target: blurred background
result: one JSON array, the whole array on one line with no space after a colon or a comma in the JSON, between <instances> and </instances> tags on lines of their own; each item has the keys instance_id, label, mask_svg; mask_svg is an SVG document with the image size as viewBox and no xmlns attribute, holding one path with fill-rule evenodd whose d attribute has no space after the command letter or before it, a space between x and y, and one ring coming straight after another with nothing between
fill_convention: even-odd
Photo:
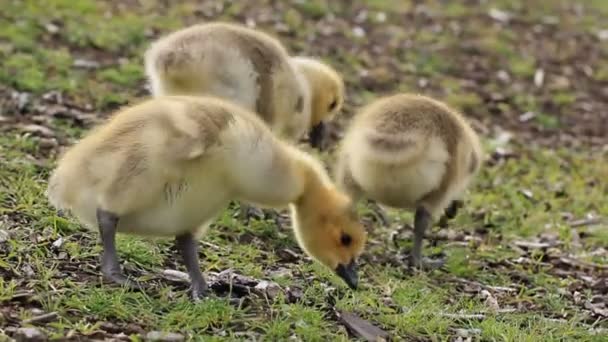
<instances>
[{"instance_id":1,"label":"blurred background","mask_svg":"<svg viewBox=\"0 0 608 342\"><path fill-rule=\"evenodd\" d=\"M152 39L186 25L218 20L238 22L263 30L280 38L293 54L321 56L345 75L348 88L347 114L376 96L399 91L419 92L439 97L482 122L489 131L496 125L535 137L535 141L551 144L602 144L608 132L608 4L602 0L575 1L473 0L445 1L395 1L373 0L348 2L315 0L309 1L172 1L131 0L127 1L61 0L21 1L5 0L0 18L0 55L1 109L6 114L36 114L32 104L50 92L60 92L69 108L80 108L87 112L104 112L127 102L133 97L147 95L142 68L142 54Z\"/></svg>"}]
</instances>

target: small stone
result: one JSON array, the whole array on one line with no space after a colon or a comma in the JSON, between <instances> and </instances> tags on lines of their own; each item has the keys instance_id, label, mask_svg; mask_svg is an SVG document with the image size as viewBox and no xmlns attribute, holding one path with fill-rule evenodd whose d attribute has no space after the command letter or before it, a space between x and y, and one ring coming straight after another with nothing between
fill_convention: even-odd
<instances>
[{"instance_id":1,"label":"small stone","mask_svg":"<svg viewBox=\"0 0 608 342\"><path fill-rule=\"evenodd\" d=\"M597 35L598 39L600 39L602 41L608 41L608 29L603 29L599 31L598 30Z\"/></svg>"},{"instance_id":2,"label":"small stone","mask_svg":"<svg viewBox=\"0 0 608 342\"><path fill-rule=\"evenodd\" d=\"M394 76L387 68L383 67L378 67L362 73L361 82L364 87L368 89L373 89L388 85L393 81Z\"/></svg>"},{"instance_id":3,"label":"small stone","mask_svg":"<svg viewBox=\"0 0 608 342\"><path fill-rule=\"evenodd\" d=\"M188 283L190 282L190 278L188 274L184 272L179 271L175 270L167 269L162 271L162 275L165 279L176 282Z\"/></svg>"},{"instance_id":4,"label":"small stone","mask_svg":"<svg viewBox=\"0 0 608 342\"><path fill-rule=\"evenodd\" d=\"M525 197L530 200L534 198L533 192L531 190L527 189L521 189L520 192Z\"/></svg>"},{"instance_id":5,"label":"small stone","mask_svg":"<svg viewBox=\"0 0 608 342\"><path fill-rule=\"evenodd\" d=\"M475 335L480 335L482 331L479 329L474 328L472 329L466 329L458 328L454 330L454 331L457 336L467 338L467 337L471 337Z\"/></svg>"},{"instance_id":6,"label":"small stone","mask_svg":"<svg viewBox=\"0 0 608 342\"><path fill-rule=\"evenodd\" d=\"M264 294L268 296L268 298L272 299L276 298L281 291L280 287L277 283L264 280L261 280L255 287L255 289Z\"/></svg>"},{"instance_id":7,"label":"small stone","mask_svg":"<svg viewBox=\"0 0 608 342\"><path fill-rule=\"evenodd\" d=\"M42 95L42 98L46 101L56 104L62 104L63 102L63 96L61 92L56 90L52 90Z\"/></svg>"},{"instance_id":8,"label":"small stone","mask_svg":"<svg viewBox=\"0 0 608 342\"><path fill-rule=\"evenodd\" d=\"M482 298L485 298L485 304L490 310L491 311L495 312L499 310L500 308L497 300L490 292L486 290L482 290L481 293Z\"/></svg>"},{"instance_id":9,"label":"small stone","mask_svg":"<svg viewBox=\"0 0 608 342\"><path fill-rule=\"evenodd\" d=\"M376 21L380 23L382 23L386 21L387 17L386 13L382 12L378 12L376 15Z\"/></svg>"},{"instance_id":10,"label":"small stone","mask_svg":"<svg viewBox=\"0 0 608 342\"><path fill-rule=\"evenodd\" d=\"M354 27L352 31L355 37L360 38L365 37L366 33L364 29L361 27L357 26L355 27Z\"/></svg>"},{"instance_id":11,"label":"small stone","mask_svg":"<svg viewBox=\"0 0 608 342\"><path fill-rule=\"evenodd\" d=\"M294 287L287 287L286 291L287 297L287 299L286 297L288 303L295 303L300 302L304 295L302 290L300 288Z\"/></svg>"},{"instance_id":12,"label":"small stone","mask_svg":"<svg viewBox=\"0 0 608 342\"><path fill-rule=\"evenodd\" d=\"M52 246L57 249L61 247L63 244L63 239L64 238L60 237L52 243Z\"/></svg>"},{"instance_id":13,"label":"small stone","mask_svg":"<svg viewBox=\"0 0 608 342\"><path fill-rule=\"evenodd\" d=\"M542 87L544 79L544 76L545 74L543 69L537 69L534 76L534 83L536 87Z\"/></svg>"},{"instance_id":14,"label":"small stone","mask_svg":"<svg viewBox=\"0 0 608 342\"><path fill-rule=\"evenodd\" d=\"M285 262L294 262L298 260L299 260L300 256L295 252L290 249L286 248L279 250L277 253L280 259Z\"/></svg>"},{"instance_id":15,"label":"small stone","mask_svg":"<svg viewBox=\"0 0 608 342\"><path fill-rule=\"evenodd\" d=\"M21 270L26 276L30 278L34 276L35 274L35 273L31 266L27 264L23 266Z\"/></svg>"},{"instance_id":16,"label":"small stone","mask_svg":"<svg viewBox=\"0 0 608 342\"><path fill-rule=\"evenodd\" d=\"M121 332L121 330L119 326L113 323L109 322L102 322L99 327L100 328L105 331L111 333L117 333Z\"/></svg>"},{"instance_id":17,"label":"small stone","mask_svg":"<svg viewBox=\"0 0 608 342\"><path fill-rule=\"evenodd\" d=\"M527 112L525 112L525 113L519 116L519 121L522 122L527 122L531 120L535 117L536 117L536 113L531 111Z\"/></svg>"},{"instance_id":18,"label":"small stone","mask_svg":"<svg viewBox=\"0 0 608 342\"><path fill-rule=\"evenodd\" d=\"M502 82L506 83L510 82L510 75L504 70L499 70L496 75L497 78Z\"/></svg>"},{"instance_id":19,"label":"small stone","mask_svg":"<svg viewBox=\"0 0 608 342\"><path fill-rule=\"evenodd\" d=\"M7 241L9 238L10 237L8 232L5 230L0 230L0 243Z\"/></svg>"},{"instance_id":20,"label":"small stone","mask_svg":"<svg viewBox=\"0 0 608 342\"><path fill-rule=\"evenodd\" d=\"M47 339L46 335L44 332L37 328L33 327L22 327L17 330L15 335L16 341L46 341Z\"/></svg>"},{"instance_id":21,"label":"small stone","mask_svg":"<svg viewBox=\"0 0 608 342\"><path fill-rule=\"evenodd\" d=\"M43 149L50 149L54 148L58 146L58 144L56 140L52 138L41 138L38 143L38 146Z\"/></svg>"},{"instance_id":22,"label":"small stone","mask_svg":"<svg viewBox=\"0 0 608 342\"><path fill-rule=\"evenodd\" d=\"M41 315L45 313L44 310L37 308L33 308L29 311L33 314L32 315L38 316L36 315Z\"/></svg>"},{"instance_id":23,"label":"small stone","mask_svg":"<svg viewBox=\"0 0 608 342\"><path fill-rule=\"evenodd\" d=\"M19 111L21 111L30 103L31 95L30 93L24 92L13 92L11 96L17 101L17 107Z\"/></svg>"},{"instance_id":24,"label":"small stone","mask_svg":"<svg viewBox=\"0 0 608 342\"><path fill-rule=\"evenodd\" d=\"M49 23L45 25L45 29L48 30L46 31L52 34L55 34L59 32L59 27L56 25L52 23Z\"/></svg>"},{"instance_id":25,"label":"small stone","mask_svg":"<svg viewBox=\"0 0 608 342\"><path fill-rule=\"evenodd\" d=\"M100 67L99 63L95 61L83 59L78 59L74 60L73 65L75 68L90 69L96 69Z\"/></svg>"},{"instance_id":26,"label":"small stone","mask_svg":"<svg viewBox=\"0 0 608 342\"><path fill-rule=\"evenodd\" d=\"M184 341L184 336L180 334L176 333L157 331L152 331L148 333L147 332L145 339L147 341L170 342L177 342Z\"/></svg>"},{"instance_id":27,"label":"small stone","mask_svg":"<svg viewBox=\"0 0 608 342\"><path fill-rule=\"evenodd\" d=\"M509 12L504 11L496 9L497 8L492 8L488 13L489 16L493 19L500 22L505 23L509 22L511 20L512 16Z\"/></svg>"}]
</instances>

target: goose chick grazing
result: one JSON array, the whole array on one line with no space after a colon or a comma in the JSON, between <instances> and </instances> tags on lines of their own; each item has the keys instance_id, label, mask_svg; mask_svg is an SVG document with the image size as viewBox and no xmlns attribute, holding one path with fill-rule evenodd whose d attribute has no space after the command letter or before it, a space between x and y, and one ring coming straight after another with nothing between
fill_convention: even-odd
<instances>
[{"instance_id":1,"label":"goose chick grazing","mask_svg":"<svg viewBox=\"0 0 608 342\"><path fill-rule=\"evenodd\" d=\"M411 260L415 266L436 266L442 263L421 259L423 233L430 225L432 220L449 207L448 212L452 211L460 197L480 167L482 154L479 138L462 116L442 103L425 96L401 94L380 99L367 106L357 114L348 128L341 145L336 170L337 184L354 198L366 197L386 206L415 210L414 242Z\"/></svg>"},{"instance_id":2,"label":"goose chick grazing","mask_svg":"<svg viewBox=\"0 0 608 342\"><path fill-rule=\"evenodd\" d=\"M321 148L324 140L326 122L332 118L335 114L341 110L344 101L345 89L343 78L333 68L328 65L323 63L316 59L307 57L292 57L291 61L299 72L305 76L308 84L311 100L311 104L310 108L311 112L311 129L309 133L309 141L313 147Z\"/></svg>"},{"instance_id":3,"label":"goose chick grazing","mask_svg":"<svg viewBox=\"0 0 608 342\"><path fill-rule=\"evenodd\" d=\"M270 207L290 206L294 231L299 244L310 256L333 270L353 288L357 286L356 258L362 251L367 236L355 213L349 197L336 189L321 165L310 156L276 138L259 118L240 107L215 98L178 96L168 96L148 100L119 112L67 151L61 158L49 181L48 194L51 203L58 208L67 209L89 228L99 228L103 245L102 272L106 278L121 284L130 284L121 271L115 245L115 233L120 232L152 236L176 236L176 244L191 278L194 298L203 296L207 287L199 267L196 240L212 220L232 200L240 200Z\"/></svg>"},{"instance_id":4,"label":"goose chick grazing","mask_svg":"<svg viewBox=\"0 0 608 342\"><path fill-rule=\"evenodd\" d=\"M295 141L302 137L310 127L311 118L310 105L310 91L305 78L291 63L287 51L278 40L260 31L251 29L241 25L224 23L209 23L196 25L171 33L152 44L145 54L145 69L155 96L164 95L210 95L231 101L257 114L280 136Z\"/></svg>"}]
</instances>

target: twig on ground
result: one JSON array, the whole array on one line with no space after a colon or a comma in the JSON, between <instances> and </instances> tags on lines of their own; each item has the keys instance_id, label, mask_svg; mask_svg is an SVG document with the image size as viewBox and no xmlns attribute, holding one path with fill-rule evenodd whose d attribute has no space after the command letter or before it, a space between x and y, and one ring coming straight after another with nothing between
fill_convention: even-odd
<instances>
[{"instance_id":1,"label":"twig on ground","mask_svg":"<svg viewBox=\"0 0 608 342\"><path fill-rule=\"evenodd\" d=\"M23 324L38 324L47 323L56 320L59 316L57 312L51 312L49 313L48 313L37 316L27 319L23 321Z\"/></svg>"},{"instance_id":2,"label":"twig on ground","mask_svg":"<svg viewBox=\"0 0 608 342\"><path fill-rule=\"evenodd\" d=\"M390 335L387 332L375 326L368 321L363 319L356 315L352 313L341 311L336 311L339 321L344 324L350 332L356 336L361 337L368 341L386 341Z\"/></svg>"},{"instance_id":3,"label":"twig on ground","mask_svg":"<svg viewBox=\"0 0 608 342\"><path fill-rule=\"evenodd\" d=\"M594 225L598 224L602 222L602 218L600 217L592 217L590 218L582 219L570 221L569 225L574 228L577 227Z\"/></svg>"}]
</instances>

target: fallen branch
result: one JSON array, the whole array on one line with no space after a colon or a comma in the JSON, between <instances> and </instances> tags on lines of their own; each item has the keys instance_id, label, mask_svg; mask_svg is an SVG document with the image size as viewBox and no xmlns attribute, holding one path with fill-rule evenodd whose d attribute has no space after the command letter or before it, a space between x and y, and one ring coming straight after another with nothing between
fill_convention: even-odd
<instances>
[{"instance_id":1,"label":"fallen branch","mask_svg":"<svg viewBox=\"0 0 608 342\"><path fill-rule=\"evenodd\" d=\"M468 320L484 320L486 317L486 315L503 314L512 313L517 312L517 309L511 308L507 308L503 309L493 310L490 312L481 312L473 314L461 313L439 313L439 316L455 319Z\"/></svg>"},{"instance_id":2,"label":"fallen branch","mask_svg":"<svg viewBox=\"0 0 608 342\"><path fill-rule=\"evenodd\" d=\"M456 319L472 320L473 319L477 320L481 320L485 319L486 316L483 314L473 314L455 313L457 314L451 313L439 313L439 316Z\"/></svg>"},{"instance_id":3,"label":"fallen branch","mask_svg":"<svg viewBox=\"0 0 608 342\"><path fill-rule=\"evenodd\" d=\"M223 250L221 249L223 248L212 243L205 241L201 241L200 243L205 246L217 251Z\"/></svg>"},{"instance_id":4,"label":"fallen branch","mask_svg":"<svg viewBox=\"0 0 608 342\"><path fill-rule=\"evenodd\" d=\"M178 271L176 270L166 269L161 272L161 276L166 279L170 281L185 283L189 283L190 282L190 278L188 274L184 272Z\"/></svg>"},{"instance_id":5,"label":"fallen branch","mask_svg":"<svg viewBox=\"0 0 608 342\"><path fill-rule=\"evenodd\" d=\"M14 293L12 297L11 298L12 301L16 301L30 298L35 296L35 293L32 291L23 291L25 292L20 292Z\"/></svg>"},{"instance_id":6,"label":"fallen branch","mask_svg":"<svg viewBox=\"0 0 608 342\"><path fill-rule=\"evenodd\" d=\"M490 290L498 292L508 292L512 293L517 292L517 289L515 288L503 286L494 286L488 285L475 281L468 280L463 278L451 277L451 280L453 280L457 282L462 284L469 285L477 286L482 289Z\"/></svg>"},{"instance_id":7,"label":"fallen branch","mask_svg":"<svg viewBox=\"0 0 608 342\"><path fill-rule=\"evenodd\" d=\"M593 269L608 270L608 265L604 265L590 262L583 261L569 257L563 257L563 256L559 258L559 260L564 263L571 266L590 269Z\"/></svg>"},{"instance_id":8,"label":"fallen branch","mask_svg":"<svg viewBox=\"0 0 608 342\"><path fill-rule=\"evenodd\" d=\"M368 321L363 319L356 315L352 313L341 311L336 312L339 319L347 328L351 333L358 337L361 337L370 342L385 341L388 339L389 335L387 332L375 326Z\"/></svg>"},{"instance_id":9,"label":"fallen branch","mask_svg":"<svg viewBox=\"0 0 608 342\"><path fill-rule=\"evenodd\" d=\"M602 218L600 217L594 217L590 218L571 221L569 223L570 226L574 228L577 227L594 225L598 224L602 222Z\"/></svg>"},{"instance_id":10,"label":"fallen branch","mask_svg":"<svg viewBox=\"0 0 608 342\"><path fill-rule=\"evenodd\" d=\"M59 316L57 312L51 312L49 313L48 313L37 316L27 319L23 321L23 324L34 324L32 325L46 323L56 320Z\"/></svg>"}]
</instances>

